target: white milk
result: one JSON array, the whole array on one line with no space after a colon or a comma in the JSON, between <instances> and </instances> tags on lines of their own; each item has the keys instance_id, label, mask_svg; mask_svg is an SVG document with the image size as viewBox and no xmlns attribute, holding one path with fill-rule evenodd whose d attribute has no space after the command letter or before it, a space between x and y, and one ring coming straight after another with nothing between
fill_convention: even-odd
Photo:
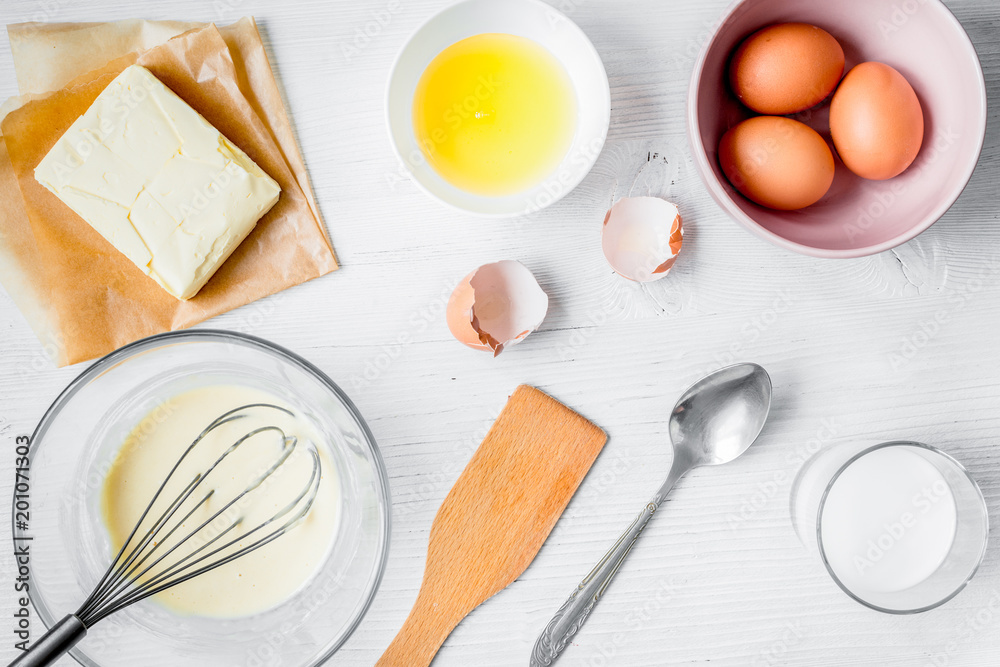
<instances>
[{"instance_id":1,"label":"white milk","mask_svg":"<svg viewBox=\"0 0 1000 667\"><path fill-rule=\"evenodd\" d=\"M935 467L920 455L918 447L893 446L876 450L863 456L846 468L830 489L823 511L821 533L824 552L832 570L847 588L860 595L866 592L894 592L904 590L922 582L937 570L949 553L956 531L957 515L955 501L948 484Z\"/></svg>"}]
</instances>

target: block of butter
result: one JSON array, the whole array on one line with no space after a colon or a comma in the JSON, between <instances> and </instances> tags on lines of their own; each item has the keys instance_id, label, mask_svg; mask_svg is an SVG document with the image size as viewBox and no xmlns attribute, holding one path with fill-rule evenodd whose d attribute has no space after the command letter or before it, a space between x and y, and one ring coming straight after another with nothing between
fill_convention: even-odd
<instances>
[{"instance_id":1,"label":"block of butter","mask_svg":"<svg viewBox=\"0 0 1000 667\"><path fill-rule=\"evenodd\" d=\"M179 300L193 298L278 199L281 187L245 154L145 68L133 64L116 77L58 141L34 170L35 179L65 203L138 267Z\"/></svg>"}]
</instances>

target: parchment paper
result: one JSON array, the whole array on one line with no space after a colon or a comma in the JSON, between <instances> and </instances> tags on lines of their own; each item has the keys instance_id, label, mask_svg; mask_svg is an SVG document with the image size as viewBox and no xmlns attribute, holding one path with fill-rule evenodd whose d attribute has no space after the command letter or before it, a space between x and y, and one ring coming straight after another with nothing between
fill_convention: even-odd
<instances>
[{"instance_id":1,"label":"parchment paper","mask_svg":"<svg viewBox=\"0 0 1000 667\"><path fill-rule=\"evenodd\" d=\"M60 356L59 328L56 319L57 315L49 306L47 276L39 268L39 255L13 171L5 144L0 136L0 281L37 336L51 358L55 359ZM0 109L0 118L27 101L27 97L11 98Z\"/></svg>"},{"instance_id":2,"label":"parchment paper","mask_svg":"<svg viewBox=\"0 0 1000 667\"><path fill-rule=\"evenodd\" d=\"M301 187L306 174L253 20L246 19L227 28L228 40L213 26L193 30L140 54L129 53L69 82L64 88L48 95L34 95L0 123L9 159L0 150L0 245L0 278L44 342L56 342L56 362L62 364L93 358L141 337L186 326L336 269L336 262L312 202ZM58 138L120 71L133 62L142 64L246 152L283 187L279 202L194 299L182 303L164 292L54 196L34 181L33 169ZM80 32L63 28L54 30L32 28L32 39L53 39L62 31L78 41ZM34 75L53 84L66 74L61 64L50 76L34 66ZM11 180L15 178L24 204L11 197ZM291 143L279 147L277 136ZM291 168L296 161L302 178Z\"/></svg>"},{"instance_id":3,"label":"parchment paper","mask_svg":"<svg viewBox=\"0 0 1000 667\"><path fill-rule=\"evenodd\" d=\"M128 19L109 23L46 23L34 22L8 25L8 32L19 89L22 94L48 92L58 90L77 77L101 67L111 60L136 52L145 51L187 31L207 27L205 23ZM255 21L252 17L244 17L235 23L218 28L230 50L241 91L268 127L306 196L317 219L322 223L304 163Z\"/></svg>"}]
</instances>

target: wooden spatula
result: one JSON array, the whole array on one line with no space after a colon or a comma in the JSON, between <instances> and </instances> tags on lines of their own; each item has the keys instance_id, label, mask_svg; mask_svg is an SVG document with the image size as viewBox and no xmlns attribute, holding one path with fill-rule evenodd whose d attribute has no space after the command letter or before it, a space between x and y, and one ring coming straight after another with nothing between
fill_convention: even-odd
<instances>
[{"instance_id":1,"label":"wooden spatula","mask_svg":"<svg viewBox=\"0 0 1000 667\"><path fill-rule=\"evenodd\" d=\"M600 428L533 387L519 386L442 504L431 528L427 559L422 585L416 601L402 628L375 667L428 667L448 635L470 611L514 581L530 564L605 443L606 435Z\"/></svg>"}]
</instances>

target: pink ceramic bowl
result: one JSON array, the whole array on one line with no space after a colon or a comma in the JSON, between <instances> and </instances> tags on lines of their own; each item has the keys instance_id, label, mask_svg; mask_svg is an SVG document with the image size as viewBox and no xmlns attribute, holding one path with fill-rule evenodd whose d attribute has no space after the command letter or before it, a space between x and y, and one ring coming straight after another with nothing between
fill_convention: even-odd
<instances>
[{"instance_id":1,"label":"pink ceramic bowl","mask_svg":"<svg viewBox=\"0 0 1000 667\"><path fill-rule=\"evenodd\" d=\"M696 167L716 202L734 219L754 233L782 247L808 255L831 258L857 257L882 252L912 239L938 220L959 197L975 169L984 139L987 114L987 99L982 69L975 50L960 23L939 0L738 0L727 10L694 66L688 98L688 132ZM813 206L797 211L776 211L758 206L738 193L722 174L717 155L718 141L728 129L754 114L738 103L727 82L727 69L731 56L742 40L765 25L791 21L815 24L831 33L845 49L846 70L863 61L881 61L894 67L906 77L918 95L925 117L925 137L918 157L906 172L890 181L868 181L854 175L838 160L834 183L825 197ZM830 141L827 103L796 116Z\"/></svg>"}]
</instances>

